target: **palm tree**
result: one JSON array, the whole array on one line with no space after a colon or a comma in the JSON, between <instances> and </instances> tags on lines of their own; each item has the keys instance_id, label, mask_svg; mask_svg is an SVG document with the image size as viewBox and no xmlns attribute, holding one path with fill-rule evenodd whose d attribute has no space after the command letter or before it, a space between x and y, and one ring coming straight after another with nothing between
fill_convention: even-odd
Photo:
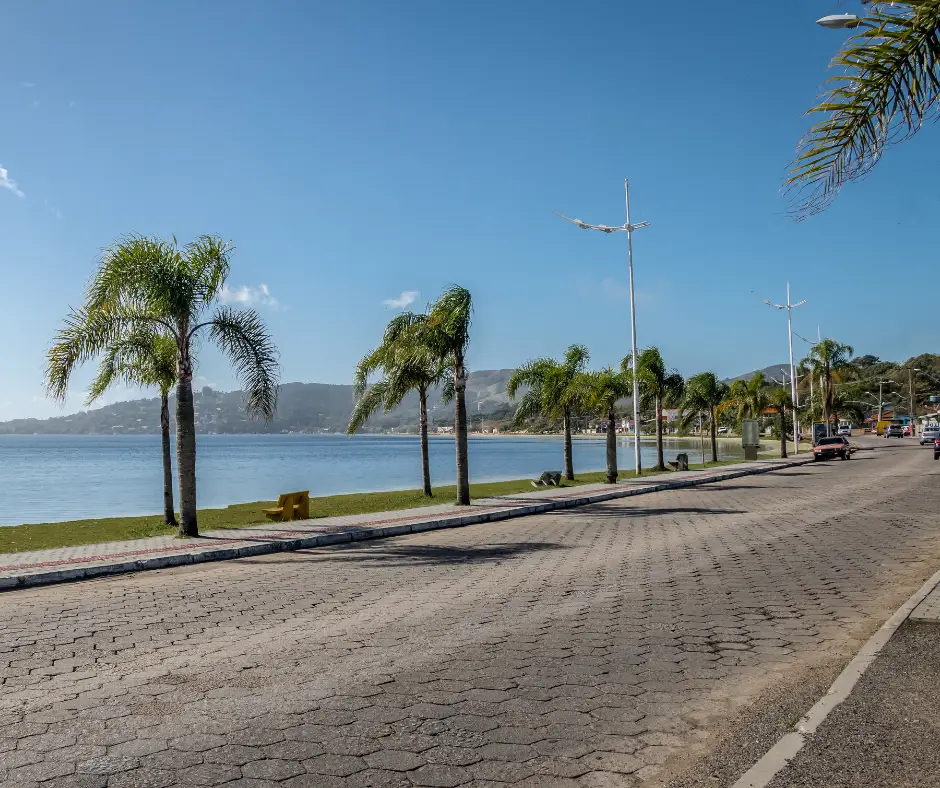
<instances>
[{"instance_id":1,"label":"palm tree","mask_svg":"<svg viewBox=\"0 0 940 788\"><path fill-rule=\"evenodd\" d=\"M667 369L660 352L657 347L649 347L640 353L636 367L641 397L645 401L647 408L651 403L655 409L657 441L657 470L665 471L663 447L663 407L680 402L684 388L684 380L677 371ZM628 373L630 369L630 357L626 357L621 364L622 372Z\"/></svg>"},{"instance_id":2,"label":"palm tree","mask_svg":"<svg viewBox=\"0 0 940 788\"><path fill-rule=\"evenodd\" d=\"M845 379L853 370L850 360L854 353L854 349L850 346L828 338L822 340L811 348L806 360L806 364L811 370L814 377L820 381L823 419L828 426L832 416L835 393L835 383Z\"/></svg>"},{"instance_id":3,"label":"palm tree","mask_svg":"<svg viewBox=\"0 0 940 788\"><path fill-rule=\"evenodd\" d=\"M70 312L47 356L46 385L50 395L63 402L71 373L76 366L98 356L123 339L148 331L166 332L176 343L176 388L177 462L180 504L180 536L197 537L195 420L192 385L197 337L204 328L209 338L231 361L245 393L246 413L272 419L276 406L279 370L278 353L257 311L220 306L210 315L204 314L220 297L229 273L232 246L215 237L203 236L181 248L175 242L134 235L124 237L105 251L96 274L89 281L82 306Z\"/></svg>"},{"instance_id":4,"label":"palm tree","mask_svg":"<svg viewBox=\"0 0 940 788\"><path fill-rule=\"evenodd\" d=\"M719 380L715 372L704 372L691 377L686 383L681 407L687 423L698 413L705 412L709 413L711 442L712 462L718 462L717 441L717 410L728 397L729 389L728 385Z\"/></svg>"},{"instance_id":5,"label":"palm tree","mask_svg":"<svg viewBox=\"0 0 940 788\"><path fill-rule=\"evenodd\" d=\"M769 404L768 394L765 376L760 371L748 380L737 380L732 383L729 392L728 404L735 408L739 424L744 419L753 419L760 420Z\"/></svg>"},{"instance_id":6,"label":"palm tree","mask_svg":"<svg viewBox=\"0 0 940 788\"><path fill-rule=\"evenodd\" d=\"M793 404L790 392L786 387L781 386L779 387L775 386L771 388L768 397L768 404L775 409L778 417L778 428L779 430L781 458L787 458L787 445L786 412L787 407L792 409Z\"/></svg>"},{"instance_id":7,"label":"palm tree","mask_svg":"<svg viewBox=\"0 0 940 788\"><path fill-rule=\"evenodd\" d=\"M616 431L617 419L616 402L632 395L632 375L628 372L617 372L608 367L607 369L590 373L584 376L583 388L586 392L585 401L588 407L602 417L607 419L606 448L607 482L611 484L617 483L618 473Z\"/></svg>"},{"instance_id":8,"label":"palm tree","mask_svg":"<svg viewBox=\"0 0 940 788\"><path fill-rule=\"evenodd\" d=\"M567 480L574 481L572 450L571 423L573 410L581 404L584 392L583 375L589 360L589 351L585 346L574 344L567 349L564 359L560 362L550 358L539 358L528 362L514 372L507 384L507 393L510 399L514 399L522 387L529 387L521 399L515 415L516 424L539 414L553 420L561 419L564 433L564 472Z\"/></svg>"},{"instance_id":9,"label":"palm tree","mask_svg":"<svg viewBox=\"0 0 940 788\"><path fill-rule=\"evenodd\" d=\"M414 346L422 343L422 334L426 329L426 315L420 320L398 315L388 324L381 345L362 358L355 371L354 388L357 399L347 430L349 434L355 433L372 414L381 407L386 413L397 406L410 391L417 391L419 399L419 429L424 495L432 497L429 462L427 397L429 390L443 381L449 371L438 359L414 352ZM381 368L383 378L369 387L368 378Z\"/></svg>"},{"instance_id":10,"label":"palm tree","mask_svg":"<svg viewBox=\"0 0 940 788\"><path fill-rule=\"evenodd\" d=\"M457 485L457 505L470 505L467 433L467 420L465 396L467 379L466 354L469 345L472 314L472 297L470 292L463 287L451 285L429 307L426 315L417 315L406 313L400 317L406 325L423 324L422 341L413 345L409 352L417 362L432 367L438 365L450 371L450 378L445 389L445 399L453 398L455 405L455 430Z\"/></svg>"},{"instance_id":11,"label":"palm tree","mask_svg":"<svg viewBox=\"0 0 940 788\"><path fill-rule=\"evenodd\" d=\"M107 349L100 363L98 373L88 392L86 406L93 405L117 379L131 385L143 387L155 386L159 388L161 404L160 419L162 442L164 515L165 524L173 526L177 525L174 505L170 434L169 393L176 382L176 343L172 337L149 330L144 330L118 340Z\"/></svg>"},{"instance_id":12,"label":"palm tree","mask_svg":"<svg viewBox=\"0 0 940 788\"><path fill-rule=\"evenodd\" d=\"M829 65L840 72L829 79L829 88L809 114L824 113L826 118L814 125L803 140L785 186L795 191L794 210L798 218L818 213L830 204L843 184L863 178L877 164L888 145L908 139L920 130L926 119L936 117L940 95L940 0L898 0L874 5L872 11L860 24L864 31L850 38Z\"/></svg>"}]
</instances>

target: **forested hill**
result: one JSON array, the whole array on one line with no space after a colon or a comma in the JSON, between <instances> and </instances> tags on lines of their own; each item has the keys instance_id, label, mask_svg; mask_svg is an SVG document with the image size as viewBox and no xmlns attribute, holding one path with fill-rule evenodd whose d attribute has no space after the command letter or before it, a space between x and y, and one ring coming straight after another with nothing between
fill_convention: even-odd
<instances>
[{"instance_id":1,"label":"forested hill","mask_svg":"<svg viewBox=\"0 0 940 788\"><path fill-rule=\"evenodd\" d=\"M241 391L219 392L206 387L195 393L197 430L202 433L261 433L343 431L346 427L353 405L353 386L315 383L288 383L281 386L276 417L270 422L248 418L244 411ZM159 432L159 398L126 401L66 416L46 419L20 419L0 423L0 434L150 434ZM511 409L504 390L512 370L483 370L471 373L468 379L467 398L468 413L472 417L479 413L490 415L508 414ZM418 418L417 394L410 394L400 407L389 414L378 414L367 424L366 429L385 430L416 426ZM442 405L439 390L429 398L432 422L443 424L453 419L453 405ZM171 398L171 415L175 407Z\"/></svg>"}]
</instances>

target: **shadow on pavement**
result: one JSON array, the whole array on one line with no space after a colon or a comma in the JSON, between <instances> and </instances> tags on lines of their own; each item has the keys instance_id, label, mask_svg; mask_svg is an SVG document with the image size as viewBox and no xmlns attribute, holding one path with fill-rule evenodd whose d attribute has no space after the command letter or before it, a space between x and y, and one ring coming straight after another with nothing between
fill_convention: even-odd
<instances>
[{"instance_id":1,"label":"shadow on pavement","mask_svg":"<svg viewBox=\"0 0 940 788\"><path fill-rule=\"evenodd\" d=\"M394 544L389 542L379 543L365 543L331 546L325 553L322 548L305 549L279 556L277 560L291 562L307 562L312 557L327 558L332 561L366 563L371 562L380 563L384 566L402 566L419 564L442 565L461 563L479 564L492 563L549 550L568 549L562 544L546 542L529 542L460 547L461 546ZM255 559L246 558L239 560L249 563ZM287 556L307 556L304 558L292 558Z\"/></svg>"},{"instance_id":2,"label":"shadow on pavement","mask_svg":"<svg viewBox=\"0 0 940 788\"><path fill-rule=\"evenodd\" d=\"M606 504L580 506L575 510L564 510L553 512L552 516L567 515L586 515L592 517L601 517L616 518L650 516L677 514L720 515L746 513L746 510L722 508L700 507L656 507L652 508L640 507L614 506Z\"/></svg>"}]
</instances>

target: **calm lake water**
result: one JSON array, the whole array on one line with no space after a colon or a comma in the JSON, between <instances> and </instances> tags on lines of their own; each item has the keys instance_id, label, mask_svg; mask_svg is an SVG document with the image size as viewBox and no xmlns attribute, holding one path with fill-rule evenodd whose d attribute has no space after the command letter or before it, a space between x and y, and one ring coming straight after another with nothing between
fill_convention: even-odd
<instances>
[{"instance_id":1,"label":"calm lake water","mask_svg":"<svg viewBox=\"0 0 940 788\"><path fill-rule=\"evenodd\" d=\"M157 513L162 510L162 466L159 436L36 436L0 435L0 525ZM417 437L316 435L200 435L197 439L198 506L204 508L276 498L279 492L309 488L311 496L420 487L420 451ZM469 446L471 482L536 477L544 470L562 469L562 441L560 437L470 437ZM430 439L432 484L454 484L454 439L444 437ZM599 471L605 468L604 436L574 440L575 471ZM666 456L687 450L692 461L700 461L700 440L676 439L667 441ZM633 444L626 438L617 441L621 469L633 468ZM655 443L641 445L643 464L655 463ZM723 457L740 456L740 446L718 444Z\"/></svg>"}]
</instances>

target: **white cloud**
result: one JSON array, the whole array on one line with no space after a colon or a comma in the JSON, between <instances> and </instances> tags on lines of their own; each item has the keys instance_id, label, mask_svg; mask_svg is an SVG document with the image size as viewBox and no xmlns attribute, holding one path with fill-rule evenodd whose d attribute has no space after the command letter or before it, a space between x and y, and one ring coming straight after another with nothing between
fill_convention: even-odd
<instances>
[{"instance_id":1,"label":"white cloud","mask_svg":"<svg viewBox=\"0 0 940 788\"><path fill-rule=\"evenodd\" d=\"M228 285L224 285L219 297L223 303L236 304L253 307L260 306L279 308L279 302L271 294L269 288L266 284L262 283L256 287L247 285L232 289Z\"/></svg>"},{"instance_id":2,"label":"white cloud","mask_svg":"<svg viewBox=\"0 0 940 788\"><path fill-rule=\"evenodd\" d=\"M406 290L401 293L399 297L385 300L381 303L391 308L398 309L403 309L409 306L420 296L420 292L415 290Z\"/></svg>"},{"instance_id":3,"label":"white cloud","mask_svg":"<svg viewBox=\"0 0 940 788\"><path fill-rule=\"evenodd\" d=\"M15 181L10 178L8 172L5 168L0 167L0 188L4 188L9 190L18 197L23 198L25 195L18 187Z\"/></svg>"}]
</instances>

